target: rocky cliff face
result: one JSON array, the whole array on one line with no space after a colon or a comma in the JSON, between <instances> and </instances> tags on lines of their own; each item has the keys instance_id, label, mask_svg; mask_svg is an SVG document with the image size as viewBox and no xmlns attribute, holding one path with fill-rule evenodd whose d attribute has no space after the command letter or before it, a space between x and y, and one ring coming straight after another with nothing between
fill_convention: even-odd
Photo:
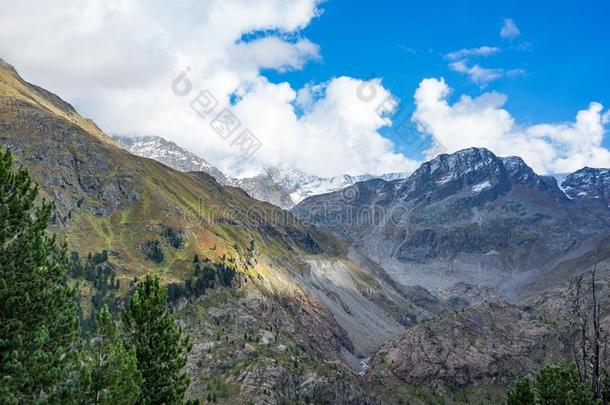
<instances>
[{"instance_id":1,"label":"rocky cliff face","mask_svg":"<svg viewBox=\"0 0 610 405\"><path fill-rule=\"evenodd\" d=\"M342 191L307 199L292 210L296 216L330 231L347 241L360 251L376 260L396 279L406 285L418 284L433 288L448 288L459 281L500 287L510 296L538 272L543 272L560 257L577 248L584 248L592 239L609 231L610 212L606 206L582 203L568 198L559 188L554 178L536 175L519 157L499 158L486 149L470 148L451 155L442 155L424 164L407 179L388 182L377 180L359 183Z\"/></svg>"},{"instance_id":2,"label":"rocky cliff face","mask_svg":"<svg viewBox=\"0 0 610 405\"><path fill-rule=\"evenodd\" d=\"M597 169L587 167L568 175L562 183L562 186L569 197L575 199L598 199L608 205L610 205L610 169Z\"/></svg>"},{"instance_id":3,"label":"rocky cliff face","mask_svg":"<svg viewBox=\"0 0 610 405\"><path fill-rule=\"evenodd\" d=\"M416 387L421 387L420 395L425 392L428 399L434 402L465 403L504 403L504 391L500 387L510 386L514 380L543 364L565 360L557 326L537 319L537 314L530 309L524 309L508 304L484 303L410 328L403 334L388 341L372 360L366 378L382 398L400 398L417 402Z\"/></svg>"}]
</instances>

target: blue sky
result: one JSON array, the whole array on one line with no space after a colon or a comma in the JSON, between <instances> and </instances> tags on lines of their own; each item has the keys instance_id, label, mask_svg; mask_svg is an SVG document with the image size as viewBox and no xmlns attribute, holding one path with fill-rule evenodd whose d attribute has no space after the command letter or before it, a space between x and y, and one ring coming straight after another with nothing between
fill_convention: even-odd
<instances>
[{"instance_id":1,"label":"blue sky","mask_svg":"<svg viewBox=\"0 0 610 405\"><path fill-rule=\"evenodd\" d=\"M204 158L234 177L252 175L269 166L292 168L320 176L413 171L426 159L472 146L485 147L502 156L519 155L539 173L566 173L588 166L610 167L610 96L610 37L608 1L430 1L426 2L339 0L177 0L172 2L143 0L64 0L46 3L36 0L0 1L0 57L13 64L25 79L59 94L110 134L164 136ZM220 136L207 118L192 109L192 100L205 88L216 100L214 115L229 108L241 125L235 136L247 129L260 142L254 155L242 152L231 137ZM184 97L171 90L178 76L190 81L192 91ZM363 101L357 91L373 82L377 90L375 102ZM374 108L389 96L399 100L399 117L389 109Z\"/></svg>"},{"instance_id":2,"label":"blue sky","mask_svg":"<svg viewBox=\"0 0 610 405\"><path fill-rule=\"evenodd\" d=\"M597 101L608 107L610 102L610 3L603 1L452 1L407 2L382 0L373 2L358 0L330 0L322 3L323 14L308 25L301 34L321 46L321 62L310 62L304 69L285 73L264 72L273 81L288 81L297 89L306 83L327 81L338 74L361 78L381 77L385 87L401 100L401 107L408 111L413 111L413 95L420 81L427 77L444 77L454 90L453 98L461 94L477 95L492 90L506 94L509 98L505 106L520 123L526 125L542 122L561 122L573 120L577 111L586 108L590 101ZM450 70L444 55L455 50L491 46L502 48L500 53L476 61L489 68L524 69L525 73L516 77L498 79L482 89L464 75ZM499 36L505 18L513 19L521 34L511 40ZM404 150L399 137L393 137L399 150ZM607 136L603 146L610 147L610 141ZM382 131L391 137L392 131Z\"/></svg>"}]
</instances>

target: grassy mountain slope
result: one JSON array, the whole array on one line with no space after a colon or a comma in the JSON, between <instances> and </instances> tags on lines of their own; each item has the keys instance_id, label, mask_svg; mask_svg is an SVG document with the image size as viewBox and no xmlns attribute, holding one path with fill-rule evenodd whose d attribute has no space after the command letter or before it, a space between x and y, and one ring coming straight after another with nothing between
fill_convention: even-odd
<instances>
[{"instance_id":1,"label":"grassy mountain slope","mask_svg":"<svg viewBox=\"0 0 610 405\"><path fill-rule=\"evenodd\" d=\"M107 267L112 268L116 298L129 292L130 281L147 273L157 273L165 284L185 288L213 269L234 269L236 276L221 284L219 275L196 295L177 296L174 302L179 317L193 337L194 349L187 366L193 382L188 393L193 398L213 398L230 403L248 398L265 402L291 401L295 402L370 403L371 399L347 366L358 367L358 356L370 355L388 337L401 331L403 326L440 309L443 304L434 300L420 304L421 291L404 291L392 284L379 269L350 260L343 245L331 237L299 223L286 211L252 199L239 189L221 186L207 174L177 172L155 161L135 156L121 149L91 121L83 118L67 103L52 93L23 81L12 67L3 62L0 66L0 145L13 151L18 163L25 166L39 185L43 196L56 202L52 227L82 259L91 253L107 251L97 277ZM88 299L98 296L99 284L81 279L82 308L91 309ZM342 269L342 278L312 279L311 265ZM348 303L375 307L375 318L351 316ZM383 334L361 339L358 331L373 328L379 319L389 326Z\"/></svg>"}]
</instances>

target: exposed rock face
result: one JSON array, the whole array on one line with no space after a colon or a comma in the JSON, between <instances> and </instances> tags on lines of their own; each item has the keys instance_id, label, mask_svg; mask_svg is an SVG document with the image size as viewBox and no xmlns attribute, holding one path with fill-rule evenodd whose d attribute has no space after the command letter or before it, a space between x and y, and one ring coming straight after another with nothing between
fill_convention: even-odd
<instances>
[{"instance_id":1,"label":"exposed rock face","mask_svg":"<svg viewBox=\"0 0 610 405\"><path fill-rule=\"evenodd\" d=\"M378 353L371 367L374 372L379 360L384 362L393 375L410 385L419 386L423 385L438 389L447 387L456 388L485 381L489 382L495 378L504 384L509 384L525 369L532 369L537 359L531 357L532 350L550 334L549 328L539 324L528 314L515 307L504 304L483 304L460 313L444 317L442 322L426 322L411 328L403 334L387 343ZM520 365L521 370L506 370L508 365L502 362L510 362ZM496 355L503 352L503 356Z\"/></svg>"},{"instance_id":2,"label":"exposed rock face","mask_svg":"<svg viewBox=\"0 0 610 405\"><path fill-rule=\"evenodd\" d=\"M263 174L251 178L237 179L231 179L230 184L243 190L250 196L258 200L267 202L276 206L286 209L290 209L294 204L288 191L281 185L275 182L269 177Z\"/></svg>"},{"instance_id":3,"label":"exposed rock face","mask_svg":"<svg viewBox=\"0 0 610 405\"><path fill-rule=\"evenodd\" d=\"M12 70L1 70L0 75L0 125L0 145L10 149L20 163L28 167L45 194L55 202L54 223L63 226L67 225L73 213L88 212L101 216L108 215L114 211L126 210L129 206L140 199L141 189L136 181L138 174L124 166L115 167L109 163L115 159L113 141L101 132L93 123L78 116L73 107L48 91L24 82Z\"/></svg>"},{"instance_id":4,"label":"exposed rock face","mask_svg":"<svg viewBox=\"0 0 610 405\"><path fill-rule=\"evenodd\" d=\"M562 183L562 186L569 197L575 199L598 199L604 202L606 205L610 205L610 169L598 169L586 167L567 176Z\"/></svg>"},{"instance_id":5,"label":"exposed rock face","mask_svg":"<svg viewBox=\"0 0 610 405\"><path fill-rule=\"evenodd\" d=\"M537 175L518 157L500 158L485 149L471 148L449 155L442 155L424 164L407 179L388 182L375 180L360 183L338 192L308 198L292 210L302 221L314 223L345 239L363 253L376 260L397 280L408 285L422 285L432 288L449 288L453 283L466 282L501 287L508 294L530 279L522 275L530 271L538 271L567 252L610 230L610 211L605 205L581 203L570 199L560 190L554 178Z\"/></svg>"},{"instance_id":6,"label":"exposed rock face","mask_svg":"<svg viewBox=\"0 0 610 405\"><path fill-rule=\"evenodd\" d=\"M486 303L413 326L397 337L389 341L372 359L366 378L384 396L392 396L392 392L381 392L381 387L393 387L392 382L399 382L395 396L405 392L405 386L422 387L432 395L442 396L462 388L495 385L510 385L515 379L531 370L535 370L540 363L563 360L561 356L552 358L555 352L552 346L560 347L555 327L537 320L536 315L515 306L506 304ZM500 396L490 403L501 403L504 397Z\"/></svg>"},{"instance_id":7,"label":"exposed rock face","mask_svg":"<svg viewBox=\"0 0 610 405\"><path fill-rule=\"evenodd\" d=\"M403 331L405 326L415 323L419 320L428 318L444 309L444 304L425 290L421 291L397 288L388 281L382 272L357 273L349 269L350 263L341 261L316 258L307 261L303 276L304 281L332 313L337 322L346 332L355 349L350 352L361 358L369 357L388 339ZM425 300L429 297L430 301Z\"/></svg>"}]
</instances>

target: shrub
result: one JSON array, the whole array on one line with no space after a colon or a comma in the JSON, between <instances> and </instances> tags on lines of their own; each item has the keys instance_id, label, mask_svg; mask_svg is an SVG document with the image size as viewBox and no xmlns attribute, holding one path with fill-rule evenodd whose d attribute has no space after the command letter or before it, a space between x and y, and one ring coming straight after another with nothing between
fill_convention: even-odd
<instances>
[{"instance_id":1,"label":"shrub","mask_svg":"<svg viewBox=\"0 0 610 405\"><path fill-rule=\"evenodd\" d=\"M143 249L147 257L154 262L158 264L162 263L164 259L164 254L163 249L161 243L157 240L151 240L147 241Z\"/></svg>"}]
</instances>

